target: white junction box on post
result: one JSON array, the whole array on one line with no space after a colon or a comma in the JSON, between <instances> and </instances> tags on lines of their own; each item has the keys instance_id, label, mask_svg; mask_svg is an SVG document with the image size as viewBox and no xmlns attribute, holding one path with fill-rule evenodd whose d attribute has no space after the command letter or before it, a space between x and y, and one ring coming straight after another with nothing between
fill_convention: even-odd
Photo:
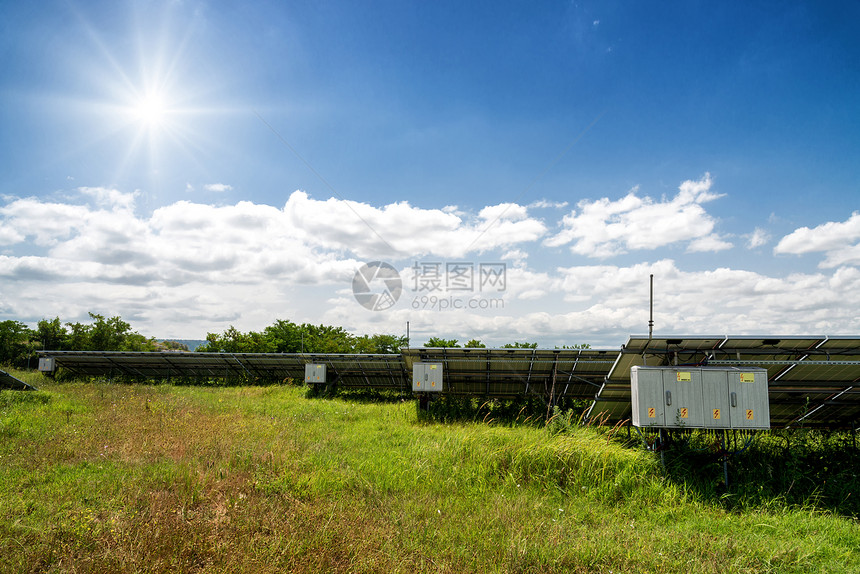
<instances>
[{"instance_id":1,"label":"white junction box on post","mask_svg":"<svg viewBox=\"0 0 860 574\"><path fill-rule=\"evenodd\" d=\"M305 383L326 383L326 364L316 364L310 363L305 365Z\"/></svg>"},{"instance_id":2,"label":"white junction box on post","mask_svg":"<svg viewBox=\"0 0 860 574\"><path fill-rule=\"evenodd\" d=\"M443 389L443 363L429 363L417 362L413 364L413 392L441 392Z\"/></svg>"},{"instance_id":3,"label":"white junction box on post","mask_svg":"<svg viewBox=\"0 0 860 574\"><path fill-rule=\"evenodd\" d=\"M767 370L762 368L676 367L647 367L633 366L631 370L632 425L639 427L670 428L750 429L770 429Z\"/></svg>"}]
</instances>

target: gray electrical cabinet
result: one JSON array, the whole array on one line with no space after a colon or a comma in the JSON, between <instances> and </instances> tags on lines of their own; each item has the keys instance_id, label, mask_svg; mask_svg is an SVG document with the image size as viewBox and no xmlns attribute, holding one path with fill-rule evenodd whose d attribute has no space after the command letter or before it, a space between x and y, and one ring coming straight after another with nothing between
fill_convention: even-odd
<instances>
[{"instance_id":1,"label":"gray electrical cabinet","mask_svg":"<svg viewBox=\"0 0 860 574\"><path fill-rule=\"evenodd\" d=\"M742 429L770 429L767 370L759 368L740 369L736 368L682 367L645 367L633 366L631 370L632 425L639 427L672 428Z\"/></svg>"},{"instance_id":2,"label":"gray electrical cabinet","mask_svg":"<svg viewBox=\"0 0 860 574\"><path fill-rule=\"evenodd\" d=\"M310 363L305 365L305 382L309 384L320 383L326 383L326 364L316 364Z\"/></svg>"},{"instance_id":3,"label":"gray electrical cabinet","mask_svg":"<svg viewBox=\"0 0 860 574\"><path fill-rule=\"evenodd\" d=\"M441 392L443 389L443 363L429 363L417 362L413 364L413 392Z\"/></svg>"},{"instance_id":4,"label":"gray electrical cabinet","mask_svg":"<svg viewBox=\"0 0 860 574\"><path fill-rule=\"evenodd\" d=\"M40 357L39 359L38 370L42 372L55 372L55 359L52 357Z\"/></svg>"},{"instance_id":5,"label":"gray electrical cabinet","mask_svg":"<svg viewBox=\"0 0 860 574\"><path fill-rule=\"evenodd\" d=\"M763 369L738 370L728 373L729 400L732 428L759 429L770 428L769 405L767 390L768 386L767 370Z\"/></svg>"}]
</instances>

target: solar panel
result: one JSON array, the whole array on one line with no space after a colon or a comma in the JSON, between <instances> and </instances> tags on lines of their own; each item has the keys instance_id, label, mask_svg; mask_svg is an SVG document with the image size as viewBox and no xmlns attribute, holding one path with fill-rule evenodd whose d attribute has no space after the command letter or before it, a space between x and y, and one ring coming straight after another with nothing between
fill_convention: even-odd
<instances>
[{"instance_id":1,"label":"solar panel","mask_svg":"<svg viewBox=\"0 0 860 574\"><path fill-rule=\"evenodd\" d=\"M12 375L4 371L0 370L0 389L21 390L39 390L34 387Z\"/></svg>"}]
</instances>

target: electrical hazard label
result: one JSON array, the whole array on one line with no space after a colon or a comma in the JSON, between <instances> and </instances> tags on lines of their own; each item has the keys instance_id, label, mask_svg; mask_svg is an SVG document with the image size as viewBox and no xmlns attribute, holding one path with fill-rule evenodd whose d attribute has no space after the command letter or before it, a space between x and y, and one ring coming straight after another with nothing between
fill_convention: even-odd
<instances>
[{"instance_id":1,"label":"electrical hazard label","mask_svg":"<svg viewBox=\"0 0 860 574\"><path fill-rule=\"evenodd\" d=\"M648 409L648 417L651 418L656 418L656 409L653 407L649 408Z\"/></svg>"},{"instance_id":2,"label":"electrical hazard label","mask_svg":"<svg viewBox=\"0 0 860 574\"><path fill-rule=\"evenodd\" d=\"M680 417L685 419L688 418L688 408L681 408L680 411Z\"/></svg>"},{"instance_id":3,"label":"electrical hazard label","mask_svg":"<svg viewBox=\"0 0 860 574\"><path fill-rule=\"evenodd\" d=\"M746 412L746 420L754 420L754 411L751 409L747 409Z\"/></svg>"},{"instance_id":4,"label":"electrical hazard label","mask_svg":"<svg viewBox=\"0 0 860 574\"><path fill-rule=\"evenodd\" d=\"M691 382L691 373L689 372L678 372L677 375L677 381L680 382Z\"/></svg>"},{"instance_id":5,"label":"electrical hazard label","mask_svg":"<svg viewBox=\"0 0 860 574\"><path fill-rule=\"evenodd\" d=\"M743 383L754 383L755 381L755 377L754 373L741 373L740 376L740 381Z\"/></svg>"},{"instance_id":6,"label":"electrical hazard label","mask_svg":"<svg viewBox=\"0 0 860 574\"><path fill-rule=\"evenodd\" d=\"M720 409L713 409L713 419L715 420L719 420L721 417Z\"/></svg>"}]
</instances>

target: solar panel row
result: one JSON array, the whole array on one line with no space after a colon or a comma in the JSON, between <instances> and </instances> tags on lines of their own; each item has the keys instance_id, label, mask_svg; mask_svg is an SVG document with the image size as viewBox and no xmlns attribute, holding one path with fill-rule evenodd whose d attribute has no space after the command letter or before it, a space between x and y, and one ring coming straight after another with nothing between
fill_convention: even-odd
<instances>
[{"instance_id":1,"label":"solar panel row","mask_svg":"<svg viewBox=\"0 0 860 574\"><path fill-rule=\"evenodd\" d=\"M620 349L537 349L405 348L398 354L372 354L156 353L46 351L40 354L54 358L57 366L76 375L125 376L163 380L180 378L197 379L214 378L232 380L303 380L305 364L326 364L329 380L344 388L373 388L405 391L410 389L413 364L420 361L444 364L444 389L449 394L504 398L531 396L594 399L589 416L614 423L631 418L630 369L634 366L755 366L767 369L772 426L858 427L860 416L860 337L739 337L719 336L661 337L631 336Z\"/></svg>"}]
</instances>

